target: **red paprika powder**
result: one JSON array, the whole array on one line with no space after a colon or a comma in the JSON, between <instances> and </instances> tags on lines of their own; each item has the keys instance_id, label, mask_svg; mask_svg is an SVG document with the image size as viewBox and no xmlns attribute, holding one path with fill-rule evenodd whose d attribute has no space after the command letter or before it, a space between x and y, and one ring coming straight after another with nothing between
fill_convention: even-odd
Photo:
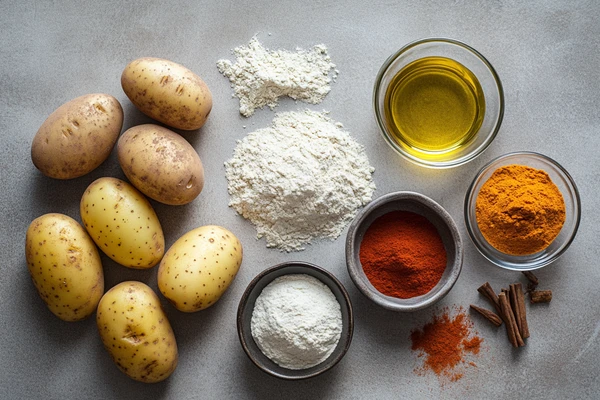
<instances>
[{"instance_id":1,"label":"red paprika powder","mask_svg":"<svg viewBox=\"0 0 600 400\"><path fill-rule=\"evenodd\" d=\"M418 351L425 356L422 369L414 371L418 373L431 369L436 375L446 377L453 381L460 379L463 375L459 365L476 366L473 362L467 362L466 353L478 355L483 339L476 334L472 332L472 323L462 307L452 310L448 308L443 309L441 315L434 315L432 321L424 325L422 329L411 331L412 351Z\"/></svg>"},{"instance_id":2,"label":"red paprika powder","mask_svg":"<svg viewBox=\"0 0 600 400\"><path fill-rule=\"evenodd\" d=\"M438 283L446 267L447 261L446 251L441 238L434 225L426 218L416 213L405 211L392 211L376 219L366 231L359 250L359 257L364 272L371 283L378 291L388 296L404 299L426 294Z\"/></svg>"}]
</instances>

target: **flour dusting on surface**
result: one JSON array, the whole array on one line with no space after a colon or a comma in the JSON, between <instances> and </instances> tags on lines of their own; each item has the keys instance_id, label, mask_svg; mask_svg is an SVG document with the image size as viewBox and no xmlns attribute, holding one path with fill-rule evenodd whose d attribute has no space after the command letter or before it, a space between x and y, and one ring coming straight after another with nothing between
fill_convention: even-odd
<instances>
[{"instance_id":1,"label":"flour dusting on surface","mask_svg":"<svg viewBox=\"0 0 600 400\"><path fill-rule=\"evenodd\" d=\"M337 74L337 70L333 70L333 75L330 79L329 73L335 66L328 55L326 46L321 44L315 46L310 50L297 49L295 53L283 50L271 51L263 47L255 36L246 46L241 46L234 49L233 53L237 58L235 63L225 59L217 61L217 69L230 80L235 95L240 101L240 113L246 117L251 116L256 110L267 106L272 109L277 106L278 98L282 96L286 96L312 104L319 104L330 91L330 82Z\"/></svg>"}]
</instances>

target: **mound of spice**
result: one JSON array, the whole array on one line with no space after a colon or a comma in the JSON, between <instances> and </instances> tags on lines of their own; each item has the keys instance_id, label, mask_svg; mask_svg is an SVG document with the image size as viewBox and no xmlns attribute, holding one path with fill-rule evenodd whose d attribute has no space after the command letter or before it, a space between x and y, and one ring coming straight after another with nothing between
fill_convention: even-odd
<instances>
[{"instance_id":1,"label":"mound of spice","mask_svg":"<svg viewBox=\"0 0 600 400\"><path fill-rule=\"evenodd\" d=\"M509 165L498 168L484 184L481 188L476 201L476 220L483 236L490 245L504 253L514 255L525 255L537 253L548 247L558 235L565 221L566 210L564 200L560 191L545 171L522 165Z\"/></svg>"},{"instance_id":2,"label":"mound of spice","mask_svg":"<svg viewBox=\"0 0 600 400\"><path fill-rule=\"evenodd\" d=\"M414 371L418 373L432 371L437 375L455 381L462 378L464 369L460 366L476 366L473 362L468 360L468 353L475 355L479 354L483 339L473 332L472 327L473 325L465 311L462 307L453 310L446 307L442 311L440 315L434 315L432 321L424 325L422 329L411 331L412 350L420 352L419 356L424 356L423 366Z\"/></svg>"},{"instance_id":3,"label":"mound of spice","mask_svg":"<svg viewBox=\"0 0 600 400\"><path fill-rule=\"evenodd\" d=\"M388 296L405 299L427 294L440 280L446 267L447 261L446 251L441 238L435 226L426 218L416 213L405 211L392 211L375 220L366 231L360 246L359 257L365 274L373 286L381 293Z\"/></svg>"}]
</instances>

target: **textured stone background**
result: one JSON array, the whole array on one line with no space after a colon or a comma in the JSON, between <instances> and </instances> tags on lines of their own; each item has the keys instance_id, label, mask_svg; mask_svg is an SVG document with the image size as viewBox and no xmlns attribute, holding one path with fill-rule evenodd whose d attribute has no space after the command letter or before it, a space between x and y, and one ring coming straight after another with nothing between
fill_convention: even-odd
<instances>
[{"instance_id":1,"label":"textured stone background","mask_svg":"<svg viewBox=\"0 0 600 400\"><path fill-rule=\"evenodd\" d=\"M521 398L535 399L596 398L600 392L600 316L599 219L600 83L600 3L593 1L318 1L82 1L5 0L0 3L0 124L1 140L0 243L3 259L0 265L0 395L1 399L167 398L188 399L271 398ZM249 119L241 117L227 80L219 74L214 63L221 58L231 58L231 48L247 43L254 34L269 49L291 49L325 43L341 74L323 104L313 106L283 100L278 110L325 109L364 145L376 170L377 196L397 190L417 190L442 204L456 220L466 245L464 270L456 286L438 307L482 302L475 289L486 280L498 288L520 278L520 274L498 269L479 255L467 236L462 215L464 194L478 168L498 155L517 150L537 151L556 159L572 174L581 192L583 211L579 235L564 257L538 273L544 287L554 289L553 303L530 310L531 337L525 348L511 350L503 332L476 318L476 328L485 340L483 350L459 382L442 384L435 375L418 376L412 371L422 363L410 349L409 333L429 320L433 309L411 314L394 314L369 303L355 288L345 269L344 236L335 241L317 242L301 253L288 254L265 248L264 241L255 241L255 228L228 208L223 162L230 157L236 141L249 132L269 124L274 112L262 109ZM42 176L30 162L30 143L39 126L57 106L84 93L110 92L124 104L126 128L151 121L134 108L121 90L119 77L127 62L141 56L164 57L185 65L203 77L213 92L214 108L207 124L199 131L184 134L202 157L206 173L206 188L195 202L179 208L154 203L170 246L182 233L203 224L216 223L235 231L244 244L245 256L241 271L231 288L213 308L189 316L164 304L180 345L180 365L170 380L154 385L137 384L118 371L102 347L93 318L79 323L65 323L52 316L39 299L28 275L24 255L24 234L32 219L47 212L62 212L79 219L78 205L82 192L94 179L106 175L124 178L114 153L102 166L87 176L63 183ZM452 37L474 46L493 63L504 84L506 103L505 121L494 144L474 162L451 170L433 171L415 166L397 157L380 137L372 112L372 85L380 65L391 53L410 41L431 36ZM312 262L329 269L346 285L353 301L356 318L355 336L349 353L333 371L309 381L287 383L265 375L249 361L238 342L235 321L238 300L249 281L265 267L291 259ZM124 269L103 256L107 288L125 279L143 280L156 290L156 270L138 271Z\"/></svg>"}]
</instances>

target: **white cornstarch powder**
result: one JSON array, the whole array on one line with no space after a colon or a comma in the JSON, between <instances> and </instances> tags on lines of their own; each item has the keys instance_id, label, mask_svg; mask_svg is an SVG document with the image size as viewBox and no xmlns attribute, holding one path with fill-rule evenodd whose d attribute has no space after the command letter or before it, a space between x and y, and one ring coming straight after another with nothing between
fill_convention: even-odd
<instances>
[{"instance_id":1,"label":"white cornstarch powder","mask_svg":"<svg viewBox=\"0 0 600 400\"><path fill-rule=\"evenodd\" d=\"M240 113L246 117L251 116L256 109L267 106L272 109L277 105L277 101L280 96L286 96L312 104L319 104L329 92L331 79L328 72L335 67L327 53L327 48L323 45L317 45L308 51L297 49L295 53L282 50L276 51L270 51L262 46L254 36L247 46L241 46L234 49L233 53L237 58L236 64L224 59L217 62L218 70L229 79L234 90L234 95L240 99ZM334 80L338 70L333 71Z\"/></svg>"},{"instance_id":2,"label":"white cornstarch powder","mask_svg":"<svg viewBox=\"0 0 600 400\"><path fill-rule=\"evenodd\" d=\"M341 126L322 113L307 110L300 112L288 112L276 114L271 127L258 130L249 134L238 142L232 158L225 163L231 207L256 226L258 238L266 237L267 247L274 247L288 252L301 250L315 238L337 238L350 220L354 217L358 209L371 201L375 186L371 176L375 169L370 164L363 148Z\"/></svg>"},{"instance_id":3,"label":"white cornstarch powder","mask_svg":"<svg viewBox=\"0 0 600 400\"><path fill-rule=\"evenodd\" d=\"M341 308L330 288L315 277L304 274L279 276L265 287L256 300L251 319L251 331L255 342L261 351L270 359L282 367L295 370L310 368L326 360L334 350L341 336L342 326Z\"/></svg>"}]
</instances>

